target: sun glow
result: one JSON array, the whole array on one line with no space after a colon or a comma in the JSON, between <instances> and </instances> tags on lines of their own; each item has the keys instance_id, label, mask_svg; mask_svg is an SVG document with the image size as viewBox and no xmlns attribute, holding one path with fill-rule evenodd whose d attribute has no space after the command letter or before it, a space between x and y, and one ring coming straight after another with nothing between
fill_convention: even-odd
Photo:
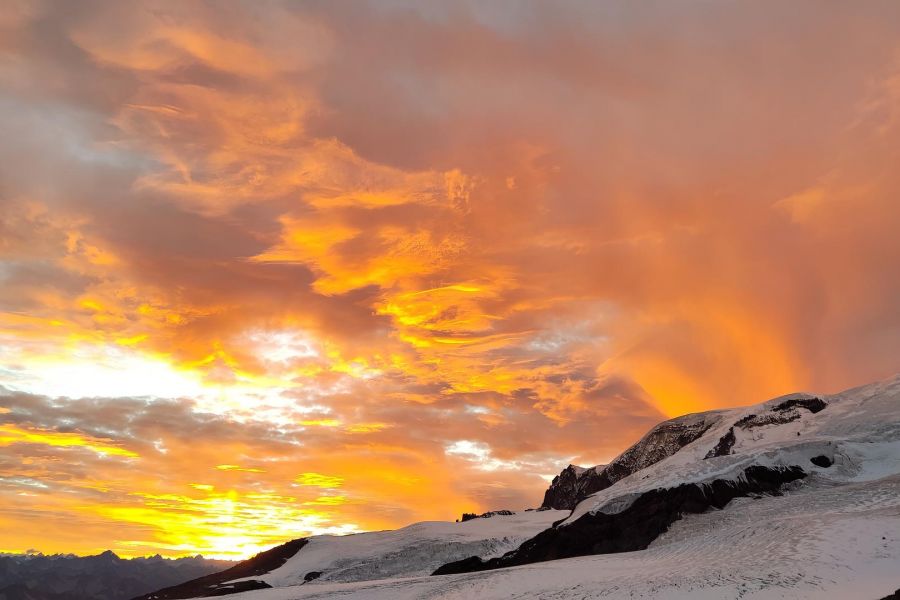
<instances>
[{"instance_id":1,"label":"sun glow","mask_svg":"<svg viewBox=\"0 0 900 600\"><path fill-rule=\"evenodd\" d=\"M330 515L313 508L298 507L297 498L275 494L241 493L234 490L218 492L205 486L195 486L196 490L207 494L199 497L173 494L160 495L135 493L143 502L143 506L134 507L94 506L86 510L120 522L152 526L157 533L154 546L164 548L170 553L180 555L201 553L207 557L228 559L245 558L292 538L324 534L346 534L360 531L354 524L327 525ZM132 549L133 555L138 556L146 552L147 542L123 540L121 546ZM327 505L313 500L302 506Z\"/></svg>"},{"instance_id":2,"label":"sun glow","mask_svg":"<svg viewBox=\"0 0 900 600\"><path fill-rule=\"evenodd\" d=\"M122 397L135 396L158 397L188 397L201 395L206 391L201 378L195 373L177 368L166 358L146 354L140 350L105 344L77 343L71 347L54 352L52 347L37 355L29 354L19 357L21 367L14 371L0 372L0 383L12 389L20 389L39 394L66 397Z\"/></svg>"},{"instance_id":3,"label":"sun glow","mask_svg":"<svg viewBox=\"0 0 900 600\"><path fill-rule=\"evenodd\" d=\"M241 353L237 357L219 345L203 358L187 361L143 347L148 336L142 335L114 344L78 339L60 344L24 345L13 342L0 350L0 356L9 366L0 369L0 387L48 396L77 398L102 397L186 398L191 400L198 410L219 414L228 414L240 419L265 418L274 423L292 423L303 406L285 393L301 386L304 380L314 381L322 373L328 371L356 378L369 378L379 374L362 359L344 360L336 349L323 356L313 338L290 329L264 331L254 330L234 338L233 348ZM318 384L306 387L311 397L325 392ZM248 356L262 359L257 365L249 364ZM327 419L316 424L328 424Z\"/></svg>"},{"instance_id":4,"label":"sun glow","mask_svg":"<svg viewBox=\"0 0 900 600\"><path fill-rule=\"evenodd\" d=\"M0 510L2 545L50 551L244 555L295 535L398 527L418 520L453 519L462 511L533 506L566 459L586 466L618 454L666 416L756 402L801 388L826 393L892 375L900 352L899 203L900 95L899 20L877 8L830 2L828 11L781 10L782 3L755 3L711 15L701 3L680 2L678 27L664 27L636 2L610 13L575 1L547 11L541 3L457 2L451 11L412 1L283 3L96 0L91 2L14 2L0 11ZM811 60L835 53L838 29L841 60Z\"/></svg>"}]
</instances>

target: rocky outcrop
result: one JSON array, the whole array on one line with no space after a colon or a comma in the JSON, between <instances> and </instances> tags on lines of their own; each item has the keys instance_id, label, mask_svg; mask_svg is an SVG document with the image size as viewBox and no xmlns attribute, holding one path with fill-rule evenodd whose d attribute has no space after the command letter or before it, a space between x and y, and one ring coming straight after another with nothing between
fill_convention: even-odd
<instances>
[{"instance_id":1,"label":"rocky outcrop","mask_svg":"<svg viewBox=\"0 0 900 600\"><path fill-rule=\"evenodd\" d=\"M499 515L500 516L510 516L516 514L512 511L508 510L498 510L494 511L489 511L481 514L469 513L463 513L460 520L457 522L464 522L475 519L484 519Z\"/></svg>"},{"instance_id":2,"label":"rocky outcrop","mask_svg":"<svg viewBox=\"0 0 900 600\"><path fill-rule=\"evenodd\" d=\"M725 480L717 479L709 482L682 484L672 488L650 490L637 497L626 509L614 514L586 513L568 525L550 528L525 542L517 549L502 556L485 561L476 556L443 565L433 575L452 574L488 570L572 557L642 550L685 514L700 513L712 508L723 508L735 497L777 492L782 485L805 477L806 473L799 467L774 468L754 465L744 469L740 477Z\"/></svg>"},{"instance_id":3,"label":"rocky outcrop","mask_svg":"<svg viewBox=\"0 0 900 600\"><path fill-rule=\"evenodd\" d=\"M773 410L779 412L797 408L803 408L814 414L815 414L825 409L827 405L821 398L815 397L809 397L803 396L788 399L775 406Z\"/></svg>"},{"instance_id":4,"label":"rocky outcrop","mask_svg":"<svg viewBox=\"0 0 900 600\"><path fill-rule=\"evenodd\" d=\"M640 440L607 465L602 465L588 469L570 465L555 478L546 492L542 507L566 510L572 510L582 500L588 496L609 487L619 480L660 461L674 454L689 444L697 440L722 419L722 411L709 412L686 415L661 423L652 429Z\"/></svg>"},{"instance_id":5,"label":"rocky outcrop","mask_svg":"<svg viewBox=\"0 0 900 600\"><path fill-rule=\"evenodd\" d=\"M715 446L706 454L705 459L722 456L725 456L731 453L733 447L736 442L736 438L733 425L719 440Z\"/></svg>"},{"instance_id":6,"label":"rocky outcrop","mask_svg":"<svg viewBox=\"0 0 900 600\"><path fill-rule=\"evenodd\" d=\"M166 588L132 599L136 600L176 600L190 598L222 596L241 592L272 587L261 580L248 580L237 583L227 583L239 579L248 579L266 574L281 566L307 544L307 538L294 540L260 553L251 558L223 571L195 579L179 585Z\"/></svg>"},{"instance_id":7,"label":"rocky outcrop","mask_svg":"<svg viewBox=\"0 0 900 600\"><path fill-rule=\"evenodd\" d=\"M601 465L591 468L585 468L570 464L558 475L552 481L545 494L540 508L562 510L571 510L579 493L579 485L585 476L594 476L606 465Z\"/></svg>"},{"instance_id":8,"label":"rocky outcrop","mask_svg":"<svg viewBox=\"0 0 900 600\"><path fill-rule=\"evenodd\" d=\"M719 440L715 446L706 454L705 459L729 455L737 441L735 430L750 431L757 428L772 425L779 425L798 420L802 416L798 409L803 409L813 414L817 413L825 409L827 405L821 398L800 396L787 399L772 407L758 413L749 414L737 420Z\"/></svg>"},{"instance_id":9,"label":"rocky outcrop","mask_svg":"<svg viewBox=\"0 0 900 600\"><path fill-rule=\"evenodd\" d=\"M827 406L822 399L814 397L798 397L786 400L766 411L759 414L750 414L733 423L735 427L747 430L763 426L783 424L797 420L801 417L800 408L814 414L819 412Z\"/></svg>"}]
</instances>

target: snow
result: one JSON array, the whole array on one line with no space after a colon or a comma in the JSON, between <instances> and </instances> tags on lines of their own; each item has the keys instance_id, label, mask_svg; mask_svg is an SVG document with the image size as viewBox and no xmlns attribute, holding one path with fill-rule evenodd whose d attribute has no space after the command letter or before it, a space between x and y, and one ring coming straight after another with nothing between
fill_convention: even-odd
<instances>
[{"instance_id":1,"label":"snow","mask_svg":"<svg viewBox=\"0 0 900 600\"><path fill-rule=\"evenodd\" d=\"M566 516L568 511L523 511L509 516L495 515L489 518L478 518L459 523L438 521L417 523L401 529L339 536L324 535L311 537L308 544L279 568L266 575L248 578L264 581L275 588L303 583L306 574L315 571L323 573L317 581L350 582L392 577L427 576L442 564L475 555L495 557L509 551Z\"/></svg>"},{"instance_id":2,"label":"snow","mask_svg":"<svg viewBox=\"0 0 900 600\"><path fill-rule=\"evenodd\" d=\"M703 459L712 447L741 417L771 411L784 400L810 396L792 395L747 408L725 411L721 420L697 440L659 462L622 479L581 502L566 523L590 511L617 512L648 489L737 477L748 465L801 466L810 476L787 486L782 497L736 498L723 509L684 517L643 551L575 558L476 573L431 577L426 575L441 563L470 555L497 556L567 514L562 511L531 512L464 523L421 523L400 530L342 537L318 536L281 568L262 578L276 588L228 596L237 600L364 599L368 600L439 599L551 599L652 598L672 600L719 599L811 599L882 598L900 587L900 385L899 377L832 396L822 396L828 406L817 414L801 408L795 421L743 429L734 426L736 441L731 455ZM809 458L825 455L835 463L826 469L812 465ZM326 571L321 579L302 584L305 573L315 570Z\"/></svg>"},{"instance_id":3,"label":"snow","mask_svg":"<svg viewBox=\"0 0 900 600\"><path fill-rule=\"evenodd\" d=\"M871 481L900 472L900 440L889 442L850 442L842 444L845 457L855 466L854 473L851 478L852 481Z\"/></svg>"}]
</instances>

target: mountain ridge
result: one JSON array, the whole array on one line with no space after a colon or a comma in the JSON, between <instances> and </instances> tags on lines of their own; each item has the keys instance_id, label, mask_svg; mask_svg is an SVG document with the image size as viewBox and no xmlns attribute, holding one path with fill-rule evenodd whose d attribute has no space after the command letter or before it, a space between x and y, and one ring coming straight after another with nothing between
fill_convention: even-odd
<instances>
[{"instance_id":1,"label":"mountain ridge","mask_svg":"<svg viewBox=\"0 0 900 600\"><path fill-rule=\"evenodd\" d=\"M396 530L339 537L315 536L278 569L252 578L272 587L239 595L254 600L295 600L335 595L354 599L455 598L601 598L610 593L676 600L699 597L766 597L775 592L794 598L882 598L898 588L894 568L900 558L900 376L832 395L790 394L750 406L681 416L658 424L608 465L586 469L569 464L550 486L563 502L575 497L574 509L528 511L457 523L427 521ZM424 571L442 557L453 557L432 568L430 578ZM251 578L228 581L236 590Z\"/></svg>"},{"instance_id":2,"label":"mountain ridge","mask_svg":"<svg viewBox=\"0 0 900 600\"><path fill-rule=\"evenodd\" d=\"M110 549L96 555L78 556L70 554L8 553L0 555L0 600L124 600L164 585L172 585L182 581L217 572L234 563L230 561L208 559L198 556L167 559L157 556L122 559Z\"/></svg>"}]
</instances>

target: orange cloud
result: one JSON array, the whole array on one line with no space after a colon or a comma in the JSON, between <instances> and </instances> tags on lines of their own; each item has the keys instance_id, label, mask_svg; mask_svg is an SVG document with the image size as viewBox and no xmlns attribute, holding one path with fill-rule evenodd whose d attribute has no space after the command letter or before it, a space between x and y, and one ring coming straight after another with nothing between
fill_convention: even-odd
<instances>
[{"instance_id":1,"label":"orange cloud","mask_svg":"<svg viewBox=\"0 0 900 600\"><path fill-rule=\"evenodd\" d=\"M585 5L431 8L284 4L261 7L99 2L61 12L36 2L0 14L0 180L0 536L10 548L52 551L242 555L291 536L400 526L414 520L455 517L459 512L536 505L547 478L568 462L599 463L609 459L665 416L751 402L796 389L832 391L896 371L900 255L897 164L900 115L897 8L889 4L825 9L751 5L701 11L682 6L608 14Z\"/></svg>"},{"instance_id":2,"label":"orange cloud","mask_svg":"<svg viewBox=\"0 0 900 600\"><path fill-rule=\"evenodd\" d=\"M325 488L333 488L340 487L343 483L343 478L334 476L321 475L317 473L304 473L297 477L296 482L304 486L313 486Z\"/></svg>"},{"instance_id":3,"label":"orange cloud","mask_svg":"<svg viewBox=\"0 0 900 600\"><path fill-rule=\"evenodd\" d=\"M2 424L0 428L0 446L6 446L17 443L40 444L54 447L67 448L73 447L84 448L101 455L119 456L129 458L137 458L138 454L130 450L109 444L103 440L79 435L75 433L59 432L37 429L22 429L10 424Z\"/></svg>"}]
</instances>

